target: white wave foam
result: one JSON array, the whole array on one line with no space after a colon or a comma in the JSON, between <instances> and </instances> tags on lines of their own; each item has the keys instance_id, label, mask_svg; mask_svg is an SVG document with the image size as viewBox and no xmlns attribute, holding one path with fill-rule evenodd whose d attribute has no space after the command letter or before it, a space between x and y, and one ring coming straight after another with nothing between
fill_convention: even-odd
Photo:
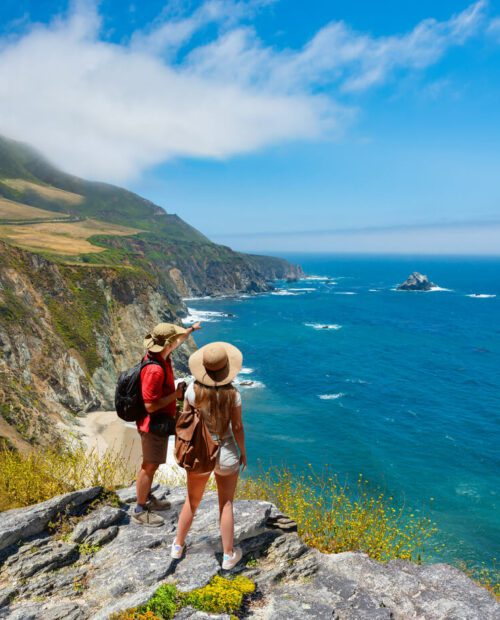
<instances>
[{"instance_id":1,"label":"white wave foam","mask_svg":"<svg viewBox=\"0 0 500 620\"><path fill-rule=\"evenodd\" d=\"M197 322L216 322L224 318L234 318L234 315L229 315L228 313L215 311L210 311L195 309L188 307L188 316L182 319L183 323L189 324Z\"/></svg>"},{"instance_id":2,"label":"white wave foam","mask_svg":"<svg viewBox=\"0 0 500 620\"><path fill-rule=\"evenodd\" d=\"M390 289L391 291L400 292L420 293L441 292L453 292L453 289L443 288L445 287L433 286L435 287L432 287L428 290L420 291L422 290L410 290L400 289L395 287Z\"/></svg>"},{"instance_id":3,"label":"white wave foam","mask_svg":"<svg viewBox=\"0 0 500 620\"><path fill-rule=\"evenodd\" d=\"M365 380L359 379L354 379L348 378L344 380L346 381L345 382L357 384L369 384L369 382Z\"/></svg>"},{"instance_id":4,"label":"white wave foam","mask_svg":"<svg viewBox=\"0 0 500 620\"><path fill-rule=\"evenodd\" d=\"M315 291L318 289L309 287L310 288L290 288L287 290L293 291L306 292Z\"/></svg>"},{"instance_id":5,"label":"white wave foam","mask_svg":"<svg viewBox=\"0 0 500 620\"><path fill-rule=\"evenodd\" d=\"M332 280L332 278L327 276L311 275L307 276L304 277L299 280L303 281L302 280L308 281L306 280L313 281L327 281Z\"/></svg>"},{"instance_id":6,"label":"white wave foam","mask_svg":"<svg viewBox=\"0 0 500 620\"><path fill-rule=\"evenodd\" d=\"M301 293L293 292L288 290L282 289L278 289L275 291L271 292L271 295L280 296L296 296L300 294Z\"/></svg>"},{"instance_id":7,"label":"white wave foam","mask_svg":"<svg viewBox=\"0 0 500 620\"><path fill-rule=\"evenodd\" d=\"M348 291L337 291L333 294L340 295L357 295L357 293L356 292Z\"/></svg>"},{"instance_id":8,"label":"white wave foam","mask_svg":"<svg viewBox=\"0 0 500 620\"><path fill-rule=\"evenodd\" d=\"M252 374L254 371L254 369L246 367L242 367L239 374Z\"/></svg>"},{"instance_id":9,"label":"white wave foam","mask_svg":"<svg viewBox=\"0 0 500 620\"><path fill-rule=\"evenodd\" d=\"M213 299L209 296L203 296L199 297L183 297L182 300L185 301L193 301L202 300Z\"/></svg>"},{"instance_id":10,"label":"white wave foam","mask_svg":"<svg viewBox=\"0 0 500 620\"><path fill-rule=\"evenodd\" d=\"M369 288L369 292L380 292L380 289L375 289L371 288L370 290Z\"/></svg>"},{"instance_id":11,"label":"white wave foam","mask_svg":"<svg viewBox=\"0 0 500 620\"><path fill-rule=\"evenodd\" d=\"M433 286L427 291L423 291L426 292L436 292L441 291L452 292L452 289L442 287L438 286Z\"/></svg>"},{"instance_id":12,"label":"white wave foam","mask_svg":"<svg viewBox=\"0 0 500 620\"><path fill-rule=\"evenodd\" d=\"M475 484L470 484L465 482L461 482L455 487L455 491L458 495L470 497L478 500L481 496L477 487Z\"/></svg>"},{"instance_id":13,"label":"white wave foam","mask_svg":"<svg viewBox=\"0 0 500 620\"><path fill-rule=\"evenodd\" d=\"M473 293L475 294L467 294L466 296L470 298L478 298L482 299L491 298L496 298L496 294L479 294Z\"/></svg>"},{"instance_id":14,"label":"white wave foam","mask_svg":"<svg viewBox=\"0 0 500 620\"><path fill-rule=\"evenodd\" d=\"M310 438L306 438L299 436L293 437L286 435L267 435L267 437L273 439L289 443L314 443L315 440Z\"/></svg>"},{"instance_id":15,"label":"white wave foam","mask_svg":"<svg viewBox=\"0 0 500 620\"><path fill-rule=\"evenodd\" d=\"M338 330L342 328L342 325L336 324L311 323L304 323L305 326L311 327L316 330Z\"/></svg>"},{"instance_id":16,"label":"white wave foam","mask_svg":"<svg viewBox=\"0 0 500 620\"><path fill-rule=\"evenodd\" d=\"M244 389L251 389L266 388L265 384L259 381L245 379L241 379L235 378L237 379L233 380L233 384L237 385L239 388Z\"/></svg>"},{"instance_id":17,"label":"white wave foam","mask_svg":"<svg viewBox=\"0 0 500 620\"><path fill-rule=\"evenodd\" d=\"M339 393L327 394L318 395L318 398L322 400L336 400L341 398L346 395L340 391Z\"/></svg>"}]
</instances>

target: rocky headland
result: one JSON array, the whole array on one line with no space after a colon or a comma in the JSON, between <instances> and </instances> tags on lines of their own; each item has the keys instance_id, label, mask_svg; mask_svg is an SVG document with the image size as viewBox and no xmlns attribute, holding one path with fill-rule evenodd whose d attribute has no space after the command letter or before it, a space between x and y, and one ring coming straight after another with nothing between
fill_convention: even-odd
<instances>
[{"instance_id":1,"label":"rocky headland","mask_svg":"<svg viewBox=\"0 0 500 620\"><path fill-rule=\"evenodd\" d=\"M187 542L187 554L180 561L172 560L169 552L178 514L185 497L185 488L157 487L156 496L170 499L171 508L163 513L165 525L159 528L144 528L130 522L131 503L135 500L134 487L119 490L116 497L104 496L99 486L53 498L35 506L0 513L0 618L15 620L105 620L112 614L145 604L162 583L173 583L181 593L205 586L221 572L217 498L214 493L207 493L200 507ZM377 562L360 553L324 554L305 545L297 535L294 523L268 502L242 500L235 503L235 535L244 552L244 559L231 573L247 576L257 587L238 612L238 617L271 620L331 619L340 620L491 620L500 618L500 607L494 597L456 568L443 564L420 565L404 561ZM229 619L229 615L214 615L186 607L175 614L178 619Z\"/></svg>"},{"instance_id":2,"label":"rocky headland","mask_svg":"<svg viewBox=\"0 0 500 620\"><path fill-rule=\"evenodd\" d=\"M397 290L416 291L428 291L436 288L436 284L430 281L427 276L422 274L418 272L413 272L407 279L406 281L402 283L397 286Z\"/></svg>"}]
</instances>

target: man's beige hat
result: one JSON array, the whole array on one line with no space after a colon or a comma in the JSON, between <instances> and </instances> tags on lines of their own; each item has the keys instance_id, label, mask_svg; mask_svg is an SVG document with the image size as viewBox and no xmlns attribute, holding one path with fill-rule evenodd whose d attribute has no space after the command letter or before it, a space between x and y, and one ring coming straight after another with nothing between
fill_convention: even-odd
<instances>
[{"instance_id":1,"label":"man's beige hat","mask_svg":"<svg viewBox=\"0 0 500 620\"><path fill-rule=\"evenodd\" d=\"M211 387L225 385L231 382L241 370L243 359L241 351L234 346L226 342L213 342L202 347L190 356L189 361L189 367L192 374L198 382Z\"/></svg>"},{"instance_id":2,"label":"man's beige hat","mask_svg":"<svg viewBox=\"0 0 500 620\"><path fill-rule=\"evenodd\" d=\"M145 336L144 343L144 348L151 352L156 353L161 352L166 345L170 344L181 335L187 333L186 329L171 323L161 323L156 325L152 331Z\"/></svg>"}]
</instances>

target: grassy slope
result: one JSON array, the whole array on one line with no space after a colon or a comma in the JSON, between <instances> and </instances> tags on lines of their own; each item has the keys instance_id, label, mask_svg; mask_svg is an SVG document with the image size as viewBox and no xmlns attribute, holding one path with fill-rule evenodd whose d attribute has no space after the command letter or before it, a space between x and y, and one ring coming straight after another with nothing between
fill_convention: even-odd
<instances>
[{"instance_id":1,"label":"grassy slope","mask_svg":"<svg viewBox=\"0 0 500 620\"><path fill-rule=\"evenodd\" d=\"M207 238L176 215L167 213L155 204L127 190L108 184L88 181L61 171L54 167L41 155L26 145L0 137L0 196L39 208L84 217L90 217L117 224L124 225L152 232L166 239L203 243L212 243ZM67 201L54 199L31 189L29 185L13 187L12 182L2 182L2 179L20 179L31 182L48 185L83 197L83 202L71 204Z\"/></svg>"},{"instance_id":2,"label":"grassy slope","mask_svg":"<svg viewBox=\"0 0 500 620\"><path fill-rule=\"evenodd\" d=\"M42 156L30 147L0 136L0 196L12 201L53 212L57 218L64 214L81 219L88 218L141 230L138 235L118 238L105 227L86 239L96 247L105 251L84 251L72 259L80 263L107 265L127 265L165 273L173 266L188 271L192 287L206 294L217 288L220 281L231 291L244 290L253 281L260 281L259 287L267 279L284 277L289 271L289 264L280 258L246 255L214 243L175 214L168 214L159 206L127 190L108 184L88 181L58 170ZM42 246L24 246L55 260L67 262L68 258L46 244Z\"/></svg>"}]
</instances>

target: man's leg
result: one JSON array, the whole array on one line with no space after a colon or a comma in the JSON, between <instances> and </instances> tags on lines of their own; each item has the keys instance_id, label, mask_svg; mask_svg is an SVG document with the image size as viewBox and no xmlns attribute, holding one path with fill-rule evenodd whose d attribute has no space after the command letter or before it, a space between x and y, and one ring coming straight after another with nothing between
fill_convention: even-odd
<instances>
[{"instance_id":1,"label":"man's leg","mask_svg":"<svg viewBox=\"0 0 500 620\"><path fill-rule=\"evenodd\" d=\"M137 504L132 514L132 520L136 523L144 526L153 527L161 527L164 523L164 519L160 516L150 511L146 504L148 499L148 495L150 491L154 474L158 467L158 463L143 461L141 469L138 474L136 483L137 493Z\"/></svg>"},{"instance_id":2,"label":"man's leg","mask_svg":"<svg viewBox=\"0 0 500 620\"><path fill-rule=\"evenodd\" d=\"M146 433L141 433L141 438L143 458L141 468L138 473L136 483L137 499L137 503L132 516L133 521L139 524L153 527L157 527L164 524L163 518L151 512L151 506L147 505L155 473L161 463L166 461L166 440L160 437Z\"/></svg>"},{"instance_id":3,"label":"man's leg","mask_svg":"<svg viewBox=\"0 0 500 620\"><path fill-rule=\"evenodd\" d=\"M159 467L159 463L154 463L143 461L142 466L138 474L136 483L137 495L137 505L144 507L148 499L149 494L151 490L154 475Z\"/></svg>"}]
</instances>

